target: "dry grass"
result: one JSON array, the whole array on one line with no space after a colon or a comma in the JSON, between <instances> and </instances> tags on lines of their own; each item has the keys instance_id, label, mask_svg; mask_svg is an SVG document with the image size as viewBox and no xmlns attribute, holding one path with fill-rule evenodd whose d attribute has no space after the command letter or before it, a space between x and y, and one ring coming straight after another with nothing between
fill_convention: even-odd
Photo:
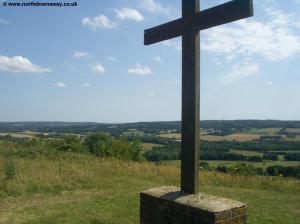
<instances>
[{"instance_id":1,"label":"dry grass","mask_svg":"<svg viewBox=\"0 0 300 224\"><path fill-rule=\"evenodd\" d=\"M248 141L257 140L262 136L258 134L245 133L241 133L233 134L225 136L207 135L207 133L202 133L200 134L200 138L201 140L210 141L226 141L224 140L231 141L235 140L238 141ZM179 140L181 139L181 134L179 133L164 133L159 135L161 136L159 137L166 138L167 138Z\"/></svg>"},{"instance_id":2,"label":"dry grass","mask_svg":"<svg viewBox=\"0 0 300 224\"><path fill-rule=\"evenodd\" d=\"M300 128L287 128L288 133L289 132L298 133L300 134Z\"/></svg>"},{"instance_id":3,"label":"dry grass","mask_svg":"<svg viewBox=\"0 0 300 224\"><path fill-rule=\"evenodd\" d=\"M179 140L181 139L181 133L163 133L159 135L159 137L166 138L174 139Z\"/></svg>"},{"instance_id":4,"label":"dry grass","mask_svg":"<svg viewBox=\"0 0 300 224\"><path fill-rule=\"evenodd\" d=\"M236 134L233 134L225 136L216 136L210 135L200 136L201 140L212 141L232 141L234 140L242 142L256 140L258 140L261 136L257 134L247 134L240 133Z\"/></svg>"},{"instance_id":5,"label":"dry grass","mask_svg":"<svg viewBox=\"0 0 300 224\"><path fill-rule=\"evenodd\" d=\"M29 133L22 133L24 132L20 133L14 133L4 132L0 132L0 136L5 136L9 135L16 138L33 138L34 136L33 134Z\"/></svg>"},{"instance_id":6,"label":"dry grass","mask_svg":"<svg viewBox=\"0 0 300 224\"><path fill-rule=\"evenodd\" d=\"M52 158L41 157L34 159L14 159L17 169L17 177L5 183L2 181L0 185L0 224L11 224L28 223L32 224L67 223L109 223L126 224L139 223L139 192L148 188L165 185L179 185L180 169L172 165L156 165L152 163L139 163L108 159L102 159L86 155L68 154L60 157ZM274 178L254 176L241 176L211 172L201 172L200 179L200 190L207 193L228 197L246 202L249 206L249 224L275 223L287 224L296 223L300 216L296 208L299 208L300 181L293 179ZM3 180L3 159L0 158L0 180ZM290 216L285 216L287 208Z\"/></svg>"}]
</instances>

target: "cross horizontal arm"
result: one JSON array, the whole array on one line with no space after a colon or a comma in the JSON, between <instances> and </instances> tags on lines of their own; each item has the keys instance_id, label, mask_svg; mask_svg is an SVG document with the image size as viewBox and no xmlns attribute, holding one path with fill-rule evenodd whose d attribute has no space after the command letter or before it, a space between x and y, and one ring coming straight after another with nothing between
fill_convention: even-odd
<instances>
[{"instance_id":1,"label":"cross horizontal arm","mask_svg":"<svg viewBox=\"0 0 300 224\"><path fill-rule=\"evenodd\" d=\"M183 33L194 30L203 30L220 25L228 23L242 19L253 16L253 0L234 0L229 2L197 13L195 17L188 20L180 19L175 20L161 25L156 27L145 30L144 35L144 44L148 45L167 40L176 37L181 36Z\"/></svg>"}]
</instances>

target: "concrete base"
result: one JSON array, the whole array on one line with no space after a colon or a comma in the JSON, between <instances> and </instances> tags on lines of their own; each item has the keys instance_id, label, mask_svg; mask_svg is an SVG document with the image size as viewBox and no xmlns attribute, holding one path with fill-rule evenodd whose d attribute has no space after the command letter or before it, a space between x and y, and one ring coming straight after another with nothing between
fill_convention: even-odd
<instances>
[{"instance_id":1,"label":"concrete base","mask_svg":"<svg viewBox=\"0 0 300 224\"><path fill-rule=\"evenodd\" d=\"M140 223L143 224L247 224L247 206L240 202L224 198L209 195L202 193L195 195L186 194L175 187L159 187L141 192L140 197Z\"/></svg>"}]
</instances>

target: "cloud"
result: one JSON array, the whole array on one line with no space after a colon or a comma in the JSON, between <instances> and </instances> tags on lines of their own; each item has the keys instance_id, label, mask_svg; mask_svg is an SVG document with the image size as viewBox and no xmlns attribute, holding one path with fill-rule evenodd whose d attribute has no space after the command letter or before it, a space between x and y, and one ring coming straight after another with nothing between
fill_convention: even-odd
<instances>
[{"instance_id":1,"label":"cloud","mask_svg":"<svg viewBox=\"0 0 300 224\"><path fill-rule=\"evenodd\" d=\"M54 84L55 87L60 88L65 88L66 86L67 85L63 82L58 82Z\"/></svg>"},{"instance_id":2,"label":"cloud","mask_svg":"<svg viewBox=\"0 0 300 224\"><path fill-rule=\"evenodd\" d=\"M89 54L86 52L80 52L76 51L74 52L72 57L77 59L80 58L87 57Z\"/></svg>"},{"instance_id":3,"label":"cloud","mask_svg":"<svg viewBox=\"0 0 300 224\"><path fill-rule=\"evenodd\" d=\"M90 83L85 83L80 86L80 87L85 88L89 88L91 86Z\"/></svg>"},{"instance_id":4,"label":"cloud","mask_svg":"<svg viewBox=\"0 0 300 224\"><path fill-rule=\"evenodd\" d=\"M148 94L149 97L154 97L155 95L155 94L151 92L151 93Z\"/></svg>"},{"instance_id":5,"label":"cloud","mask_svg":"<svg viewBox=\"0 0 300 224\"><path fill-rule=\"evenodd\" d=\"M273 84L273 82L266 82L267 87L268 86L272 86Z\"/></svg>"},{"instance_id":6,"label":"cloud","mask_svg":"<svg viewBox=\"0 0 300 224\"><path fill-rule=\"evenodd\" d=\"M21 56L9 57L0 55L0 70L5 71L19 73L41 73L50 72L52 71L48 68L44 68L38 65L33 64L30 60L26 58Z\"/></svg>"},{"instance_id":7,"label":"cloud","mask_svg":"<svg viewBox=\"0 0 300 224\"><path fill-rule=\"evenodd\" d=\"M238 80L245 78L250 77L258 73L260 69L260 67L258 64L249 62L242 62L244 63L234 65L232 68L230 73L226 75L225 74L222 78L225 83L231 83Z\"/></svg>"},{"instance_id":8,"label":"cloud","mask_svg":"<svg viewBox=\"0 0 300 224\"><path fill-rule=\"evenodd\" d=\"M166 7L165 7L159 2L155 0L140 0L140 4L142 8L146 11L153 13L169 13L170 9Z\"/></svg>"},{"instance_id":9,"label":"cloud","mask_svg":"<svg viewBox=\"0 0 300 224\"><path fill-rule=\"evenodd\" d=\"M160 57L156 56L158 57L154 57L153 61L160 63L163 63L163 61Z\"/></svg>"},{"instance_id":10,"label":"cloud","mask_svg":"<svg viewBox=\"0 0 300 224\"><path fill-rule=\"evenodd\" d=\"M213 60L217 66L223 65L221 64L223 63L219 60L221 59L215 58Z\"/></svg>"},{"instance_id":11,"label":"cloud","mask_svg":"<svg viewBox=\"0 0 300 224\"><path fill-rule=\"evenodd\" d=\"M108 57L107 56L107 60L111 62L117 62L118 60L114 57L110 57L112 56Z\"/></svg>"},{"instance_id":12,"label":"cloud","mask_svg":"<svg viewBox=\"0 0 300 224\"><path fill-rule=\"evenodd\" d=\"M101 64L97 63L92 65L91 66L90 68L93 73L100 74L104 74L105 73L105 69Z\"/></svg>"},{"instance_id":13,"label":"cloud","mask_svg":"<svg viewBox=\"0 0 300 224\"><path fill-rule=\"evenodd\" d=\"M92 30L103 29L107 28L108 29L116 28L117 25L111 21L110 20L109 18L104 15L100 15L96 17L92 18L87 17L82 20L82 25L85 26L89 26Z\"/></svg>"},{"instance_id":14,"label":"cloud","mask_svg":"<svg viewBox=\"0 0 300 224\"><path fill-rule=\"evenodd\" d=\"M177 50L182 50L182 44L180 40L178 39L170 39L172 40L168 40L161 42L164 46L168 46L173 48Z\"/></svg>"},{"instance_id":15,"label":"cloud","mask_svg":"<svg viewBox=\"0 0 300 224\"><path fill-rule=\"evenodd\" d=\"M138 63L136 63L136 66L134 68L128 69L128 72L131 74L143 76L149 75L151 74L151 70L150 68L146 66L142 66Z\"/></svg>"},{"instance_id":16,"label":"cloud","mask_svg":"<svg viewBox=\"0 0 300 224\"><path fill-rule=\"evenodd\" d=\"M7 25L12 24L10 22L2 18L0 18L0 25Z\"/></svg>"},{"instance_id":17,"label":"cloud","mask_svg":"<svg viewBox=\"0 0 300 224\"><path fill-rule=\"evenodd\" d=\"M224 26L216 27L207 31L204 31L203 40L201 46L202 50L221 55L244 56L249 57L254 56L259 56L271 61L277 61L286 59L300 53L300 38L295 29L296 25L294 16L291 14L285 14L278 10L267 9L266 11L270 20L266 22L243 20L237 22L230 26Z\"/></svg>"},{"instance_id":18,"label":"cloud","mask_svg":"<svg viewBox=\"0 0 300 224\"><path fill-rule=\"evenodd\" d=\"M142 14L138 11L136 9L130 8L123 8L119 10L115 9L116 17L122 20L133 20L137 22L140 22L144 20L144 18Z\"/></svg>"}]
</instances>

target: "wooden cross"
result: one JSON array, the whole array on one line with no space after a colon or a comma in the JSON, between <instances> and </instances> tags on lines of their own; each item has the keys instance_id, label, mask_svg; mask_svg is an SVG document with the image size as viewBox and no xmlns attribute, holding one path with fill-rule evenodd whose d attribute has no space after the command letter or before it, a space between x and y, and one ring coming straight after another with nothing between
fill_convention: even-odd
<instances>
[{"instance_id":1,"label":"wooden cross","mask_svg":"<svg viewBox=\"0 0 300 224\"><path fill-rule=\"evenodd\" d=\"M194 194L198 193L198 177L199 145L199 132L200 102L200 44L199 31L238 20L253 16L253 0L234 0L223 4L200 12L200 7L199 0L182 0L182 18L175 20L153 28L145 30L144 37L144 44L148 45L180 36L182 36L182 146L181 169L181 190L187 193Z\"/></svg>"}]
</instances>

